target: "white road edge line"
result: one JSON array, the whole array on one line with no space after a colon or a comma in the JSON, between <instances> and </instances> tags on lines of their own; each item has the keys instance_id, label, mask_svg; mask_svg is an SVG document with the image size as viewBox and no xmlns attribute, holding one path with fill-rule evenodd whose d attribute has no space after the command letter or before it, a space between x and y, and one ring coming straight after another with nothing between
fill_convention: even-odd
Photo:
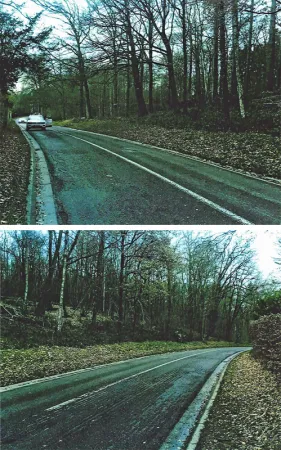
<instances>
[{"instance_id":1,"label":"white road edge line","mask_svg":"<svg viewBox=\"0 0 281 450\"><path fill-rule=\"evenodd\" d=\"M93 394L104 390L120 383L139 376L140 375L144 374L157 369L164 366L168 365L181 360L186 359L207 353L209 353L209 351L204 351L206 352L201 352L194 354L182 357L156 366L137 373L133 375L124 378L115 382L111 383L96 390L87 393L75 398L66 401L59 404L46 409L46 411L51 411L59 409L64 406L86 397Z\"/></svg>"},{"instance_id":2,"label":"white road edge line","mask_svg":"<svg viewBox=\"0 0 281 450\"><path fill-rule=\"evenodd\" d=\"M194 429L197 430L197 424L205 410L205 406L208 402L215 388L221 379L220 376L222 372L235 357L247 350L237 350L237 348L235 353L227 357L220 363L217 366L208 377L193 400L189 405L181 417L162 444L159 450L195 450L195 448L186 448L187 444L193 437Z\"/></svg>"},{"instance_id":3,"label":"white road edge line","mask_svg":"<svg viewBox=\"0 0 281 450\"><path fill-rule=\"evenodd\" d=\"M68 133L62 133L73 138L87 143L119 158L145 171L180 190L184 192L199 201L203 203L238 222L245 225L252 225L251 222L241 217L221 206L192 191L177 183L141 165L114 152L103 147L81 138L72 135Z\"/></svg>"},{"instance_id":4,"label":"white road edge line","mask_svg":"<svg viewBox=\"0 0 281 450\"><path fill-rule=\"evenodd\" d=\"M12 390L37 384L50 381L77 374L82 373L89 371L93 371L102 367L106 366L122 364L131 361L143 359L151 356L164 355L160 353L161 354L155 354L142 356L119 361L113 361L115 362L101 364L81 369L60 373L46 377L36 379L2 387L0 387L0 393L6 392ZM173 353L175 352L170 352Z\"/></svg>"},{"instance_id":5,"label":"white road edge line","mask_svg":"<svg viewBox=\"0 0 281 450\"><path fill-rule=\"evenodd\" d=\"M94 134L95 135L109 138L130 143L151 148L159 150L165 152L171 153L181 157L196 161L203 164L208 165L239 175L250 178L257 181L261 181L265 183L272 184L279 187L281 186L281 184L278 179L273 178L271 179L267 179L261 178L258 174L254 175L241 171L237 170L233 168L225 167L218 163L208 160L204 160L199 157L192 155L181 153L177 151L153 145L118 137L86 130L82 130L69 127L56 126L58 127L77 132Z\"/></svg>"},{"instance_id":6,"label":"white road edge line","mask_svg":"<svg viewBox=\"0 0 281 450\"><path fill-rule=\"evenodd\" d=\"M243 353L243 350L231 356L226 363L217 381L214 389L208 401L204 411L191 437L190 441L185 449L186 450L196 450L198 444L200 440L202 432L205 426L206 421L211 411L211 409L216 398L220 387L224 377L226 371L230 363L235 358Z\"/></svg>"}]
</instances>

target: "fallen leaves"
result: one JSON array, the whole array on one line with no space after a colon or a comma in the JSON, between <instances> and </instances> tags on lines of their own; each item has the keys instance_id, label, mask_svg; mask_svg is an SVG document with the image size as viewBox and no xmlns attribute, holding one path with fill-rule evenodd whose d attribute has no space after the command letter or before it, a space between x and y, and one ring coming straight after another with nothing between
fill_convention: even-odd
<instances>
[{"instance_id":1,"label":"fallen leaves","mask_svg":"<svg viewBox=\"0 0 281 450\"><path fill-rule=\"evenodd\" d=\"M30 152L29 147L24 138L17 129L16 124L6 130L1 132L0 147L0 165L1 169L0 174L0 225L11 224L26 224L26 200L29 176L30 160Z\"/></svg>"},{"instance_id":2,"label":"fallen leaves","mask_svg":"<svg viewBox=\"0 0 281 450\"><path fill-rule=\"evenodd\" d=\"M213 132L190 129L174 128L166 128L155 125L150 125L148 121L121 119L123 120L116 119L100 120L97 119L80 122L68 121L57 123L59 125L106 134L144 143L177 151L200 158L204 160L215 162L229 168L233 168L271 178L281 179L281 152L280 139L264 133L248 132L241 133L227 132Z\"/></svg>"},{"instance_id":3,"label":"fallen leaves","mask_svg":"<svg viewBox=\"0 0 281 450\"><path fill-rule=\"evenodd\" d=\"M224 347L233 345L232 343L221 341L209 341L208 343L198 342L183 343L159 341L147 341L143 342L129 342L89 346L85 348L65 347L54 346L52 347L47 346L25 349L10 349L1 351L1 363L0 367L1 385L4 386L43 377L98 365L147 355L186 350L193 350L203 348Z\"/></svg>"},{"instance_id":4,"label":"fallen leaves","mask_svg":"<svg viewBox=\"0 0 281 450\"><path fill-rule=\"evenodd\" d=\"M281 450L281 387L274 375L266 370L259 361L255 360L250 354L246 353L239 356L231 363L227 371L219 393L208 420L197 450L238 450L244 447L248 450Z\"/></svg>"}]
</instances>

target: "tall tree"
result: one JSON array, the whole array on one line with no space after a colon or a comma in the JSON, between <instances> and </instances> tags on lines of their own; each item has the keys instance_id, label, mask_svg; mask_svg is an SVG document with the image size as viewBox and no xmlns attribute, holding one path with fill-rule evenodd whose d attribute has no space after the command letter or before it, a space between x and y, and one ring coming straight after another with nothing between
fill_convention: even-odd
<instances>
[{"instance_id":1,"label":"tall tree","mask_svg":"<svg viewBox=\"0 0 281 450\"><path fill-rule=\"evenodd\" d=\"M92 118L92 109L86 64L86 59L84 45L90 31L90 24L87 16L80 7L78 3L72 0L62 0L61 2L44 0L32 0L38 5L42 7L47 13L59 18L59 19L66 28L70 41L64 40L62 46L66 48L75 55L77 62L76 66L78 70L79 76L80 106L80 117L84 117L84 93L85 91L86 107L86 114L88 118Z\"/></svg>"},{"instance_id":2,"label":"tall tree","mask_svg":"<svg viewBox=\"0 0 281 450\"><path fill-rule=\"evenodd\" d=\"M7 126L9 104L8 95L9 90L13 88L17 82L19 78L28 68L36 66L36 58L38 49L42 49L51 33L51 28L45 28L40 32L36 34L35 30L42 14L38 14L33 17L27 17L27 24L12 15L12 14L0 9L0 126L3 127Z\"/></svg>"},{"instance_id":3,"label":"tall tree","mask_svg":"<svg viewBox=\"0 0 281 450\"><path fill-rule=\"evenodd\" d=\"M223 108L225 125L228 126L230 121L229 100L228 80L227 76L228 72L227 59L226 34L225 11L225 7L224 0L220 0L219 5L219 16L220 38L220 93L221 95Z\"/></svg>"},{"instance_id":4,"label":"tall tree","mask_svg":"<svg viewBox=\"0 0 281 450\"><path fill-rule=\"evenodd\" d=\"M240 71L239 54L239 35L238 12L238 0L232 0L232 22L233 44L233 50L232 48L233 56L233 67L234 89L237 93L239 106L241 117L244 118L245 116L245 112L243 94L243 89Z\"/></svg>"},{"instance_id":5,"label":"tall tree","mask_svg":"<svg viewBox=\"0 0 281 450\"><path fill-rule=\"evenodd\" d=\"M269 58L268 67L267 82L267 86L268 90L273 91L275 87L276 71L275 72L276 66L276 17L277 13L276 9L276 0L272 0L271 3L270 27L269 32Z\"/></svg>"}]
</instances>

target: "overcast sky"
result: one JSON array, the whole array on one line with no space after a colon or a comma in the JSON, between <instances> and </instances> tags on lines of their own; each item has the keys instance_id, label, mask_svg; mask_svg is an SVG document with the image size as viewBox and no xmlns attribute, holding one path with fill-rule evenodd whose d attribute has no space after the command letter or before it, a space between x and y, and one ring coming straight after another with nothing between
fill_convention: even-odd
<instances>
[{"instance_id":1,"label":"overcast sky","mask_svg":"<svg viewBox=\"0 0 281 450\"><path fill-rule=\"evenodd\" d=\"M227 226L211 226L207 227L194 227L194 232L203 232L222 233L231 230L236 230L238 234L242 236L246 234L250 237L250 233L254 238L253 247L256 252L256 260L257 266L264 278L274 278L281 282L281 267L275 263L274 258L281 256L281 248L280 251L280 255L278 255L277 247L277 239L281 237L281 227L272 226L267 228L263 227L255 226L248 227L248 226L231 227Z\"/></svg>"},{"instance_id":2,"label":"overcast sky","mask_svg":"<svg viewBox=\"0 0 281 450\"><path fill-rule=\"evenodd\" d=\"M274 231L269 228L267 231L259 230L256 231L255 247L258 253L258 258L257 262L260 269L263 273L266 278L271 275L275 275L281 279L281 274L280 267L275 264L273 258L278 256L276 244L277 236L281 237L281 226L278 233L276 227Z\"/></svg>"},{"instance_id":3,"label":"overcast sky","mask_svg":"<svg viewBox=\"0 0 281 450\"><path fill-rule=\"evenodd\" d=\"M278 256L276 243L279 236L281 238L281 227L268 227L268 229L262 228L256 226L252 226L251 228L240 226L238 229L238 233L242 235L247 231L248 232L250 231L255 237L253 245L257 253L257 264L259 269L262 273L265 278L272 276L272 277L277 278L281 281L281 271L279 266L274 262L274 258ZM222 229L225 230L229 229L229 226Z\"/></svg>"}]
</instances>

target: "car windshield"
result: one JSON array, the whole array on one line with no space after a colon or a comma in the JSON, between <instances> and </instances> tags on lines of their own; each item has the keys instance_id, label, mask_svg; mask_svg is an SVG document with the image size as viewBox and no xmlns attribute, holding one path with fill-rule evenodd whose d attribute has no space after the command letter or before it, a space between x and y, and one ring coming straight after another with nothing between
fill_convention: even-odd
<instances>
[{"instance_id":1,"label":"car windshield","mask_svg":"<svg viewBox=\"0 0 281 450\"><path fill-rule=\"evenodd\" d=\"M43 116L39 115L30 115L29 118L29 120L44 120Z\"/></svg>"}]
</instances>

